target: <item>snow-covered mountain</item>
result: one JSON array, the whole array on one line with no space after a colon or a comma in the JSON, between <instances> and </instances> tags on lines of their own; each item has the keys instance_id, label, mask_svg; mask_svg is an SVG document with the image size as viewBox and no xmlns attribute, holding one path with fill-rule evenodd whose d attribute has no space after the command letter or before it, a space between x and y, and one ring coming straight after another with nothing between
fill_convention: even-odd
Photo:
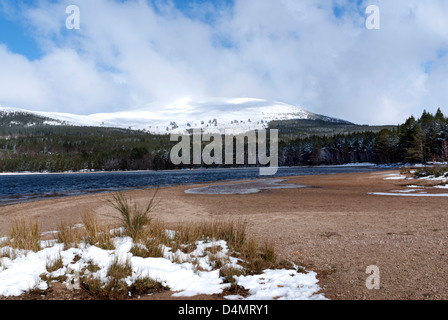
<instances>
[{"instance_id":1,"label":"snow-covered mountain","mask_svg":"<svg viewBox=\"0 0 448 320\"><path fill-rule=\"evenodd\" d=\"M136 130L144 130L148 132L160 134L175 133L182 133L189 129L202 128L206 132L223 132L228 129L240 132L266 128L270 121L279 120L305 119L310 120L320 120L333 123L350 124L346 121L316 114L295 106L279 102L249 98L236 98L234 99L213 99L201 101L181 100L169 105L159 106L155 104L122 112L106 113L99 113L88 115L80 115L65 113L43 112L31 111L4 107L0 107L0 114L18 112L30 114L46 119L44 124L51 125L100 126L107 127L130 128Z\"/></svg>"}]
</instances>

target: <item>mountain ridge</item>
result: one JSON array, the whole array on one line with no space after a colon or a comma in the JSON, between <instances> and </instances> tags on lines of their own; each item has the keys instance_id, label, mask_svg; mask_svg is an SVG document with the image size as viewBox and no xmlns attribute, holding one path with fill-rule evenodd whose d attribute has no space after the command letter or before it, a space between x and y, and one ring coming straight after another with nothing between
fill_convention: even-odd
<instances>
[{"instance_id":1,"label":"mountain ridge","mask_svg":"<svg viewBox=\"0 0 448 320\"><path fill-rule=\"evenodd\" d=\"M200 128L207 132L218 132L222 133L226 130L241 132L268 128L270 122L288 120L315 120L328 123L346 125L353 125L348 121L317 114L289 104L261 99L249 98L237 98L229 99L219 98L199 101L183 100L161 107L151 105L126 111L106 113L96 113L88 115L80 115L69 113L34 111L0 106L0 113L7 114L21 113L37 117L35 123L42 125L64 125L102 127L113 127L136 130L141 130L155 134L181 133L193 129ZM27 126L33 126L30 122Z\"/></svg>"}]
</instances>

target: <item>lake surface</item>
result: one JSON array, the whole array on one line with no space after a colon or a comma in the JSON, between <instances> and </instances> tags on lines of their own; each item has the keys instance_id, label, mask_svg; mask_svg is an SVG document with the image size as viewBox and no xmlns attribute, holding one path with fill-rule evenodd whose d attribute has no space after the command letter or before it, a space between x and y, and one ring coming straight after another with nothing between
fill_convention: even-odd
<instances>
[{"instance_id":1,"label":"lake surface","mask_svg":"<svg viewBox=\"0 0 448 320\"><path fill-rule=\"evenodd\" d=\"M259 168L206 169L189 170L155 171L119 172L68 173L34 174L0 174L0 206L5 205L49 198L80 195L94 193L110 192L161 186L169 186L201 183L206 182L223 181L277 177L312 175L378 171L385 169L372 166L321 166L319 167L285 167L279 168L276 176L259 176Z\"/></svg>"}]
</instances>

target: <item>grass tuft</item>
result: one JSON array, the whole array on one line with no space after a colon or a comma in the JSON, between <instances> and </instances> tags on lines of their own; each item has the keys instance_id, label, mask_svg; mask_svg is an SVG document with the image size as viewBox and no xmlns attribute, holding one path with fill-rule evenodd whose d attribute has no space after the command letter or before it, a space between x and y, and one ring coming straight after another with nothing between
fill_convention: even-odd
<instances>
[{"instance_id":1,"label":"grass tuft","mask_svg":"<svg viewBox=\"0 0 448 320\"><path fill-rule=\"evenodd\" d=\"M118 279L122 279L128 277L132 275L132 267L130 263L129 259L122 261L117 257L116 256L112 263L109 267L107 272L107 276L113 278Z\"/></svg>"},{"instance_id":2,"label":"grass tuft","mask_svg":"<svg viewBox=\"0 0 448 320\"><path fill-rule=\"evenodd\" d=\"M49 273L51 273L63 267L63 262L62 257L60 252L59 254L56 258L52 259L53 258L47 258L46 268Z\"/></svg>"},{"instance_id":3,"label":"grass tuft","mask_svg":"<svg viewBox=\"0 0 448 320\"><path fill-rule=\"evenodd\" d=\"M110 231L112 228L112 226L99 221L91 212L84 212L81 216L84 226L86 234L85 237L85 241L89 244L98 246L103 249L108 250L114 250L113 237Z\"/></svg>"},{"instance_id":4,"label":"grass tuft","mask_svg":"<svg viewBox=\"0 0 448 320\"><path fill-rule=\"evenodd\" d=\"M148 276L144 276L146 277L140 277L134 281L132 285L129 288L129 292L131 292L131 294L141 295L146 294L152 294L157 293L168 290L170 289L164 285L159 281L155 280Z\"/></svg>"},{"instance_id":5,"label":"grass tuft","mask_svg":"<svg viewBox=\"0 0 448 320\"><path fill-rule=\"evenodd\" d=\"M120 214L118 218L123 226L125 235L131 237L134 241L140 239L143 233L144 227L150 223L152 219L149 214L153 210L156 205L156 196L158 191L156 191L148 203L144 208L140 208L134 201L134 203L122 193L118 192L113 195L113 200L109 200L108 202L111 207L117 210Z\"/></svg>"},{"instance_id":6,"label":"grass tuft","mask_svg":"<svg viewBox=\"0 0 448 320\"><path fill-rule=\"evenodd\" d=\"M58 231L56 234L56 239L58 243L64 244L64 249L77 248L79 244L85 236L85 230L67 223L66 221L61 221L58 226Z\"/></svg>"},{"instance_id":7,"label":"grass tuft","mask_svg":"<svg viewBox=\"0 0 448 320\"><path fill-rule=\"evenodd\" d=\"M13 241L10 241L10 245L12 248L19 249L28 250L32 251L37 252L41 250L40 239L41 241L39 223L36 221L31 221L27 222L24 218L13 219L9 234L9 238Z\"/></svg>"}]
</instances>

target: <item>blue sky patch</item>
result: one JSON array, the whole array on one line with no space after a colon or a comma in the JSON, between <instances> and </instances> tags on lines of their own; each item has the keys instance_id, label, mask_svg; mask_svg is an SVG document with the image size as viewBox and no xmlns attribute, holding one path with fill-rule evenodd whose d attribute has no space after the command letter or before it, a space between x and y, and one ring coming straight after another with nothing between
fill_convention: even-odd
<instances>
[{"instance_id":1,"label":"blue sky patch","mask_svg":"<svg viewBox=\"0 0 448 320\"><path fill-rule=\"evenodd\" d=\"M42 52L33 38L27 30L27 29L20 21L11 19L4 11L0 5L0 44L6 45L11 52L21 54L27 57L28 59L33 60L40 58L42 54Z\"/></svg>"}]
</instances>

